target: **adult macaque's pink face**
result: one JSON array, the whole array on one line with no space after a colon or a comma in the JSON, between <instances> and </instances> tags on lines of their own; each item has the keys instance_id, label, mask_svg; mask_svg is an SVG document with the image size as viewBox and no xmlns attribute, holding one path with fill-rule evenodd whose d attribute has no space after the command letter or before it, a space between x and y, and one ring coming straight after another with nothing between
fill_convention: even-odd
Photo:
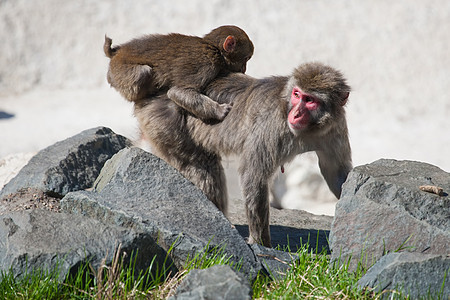
<instances>
[{"instance_id":1,"label":"adult macaque's pink face","mask_svg":"<svg viewBox=\"0 0 450 300\"><path fill-rule=\"evenodd\" d=\"M288 115L288 123L290 128L294 133L303 129L307 128L311 121L311 117L314 112L320 107L320 103L318 99L314 96L310 94L305 93L298 87L294 87L291 94L291 102L292 106L293 106Z\"/></svg>"}]
</instances>

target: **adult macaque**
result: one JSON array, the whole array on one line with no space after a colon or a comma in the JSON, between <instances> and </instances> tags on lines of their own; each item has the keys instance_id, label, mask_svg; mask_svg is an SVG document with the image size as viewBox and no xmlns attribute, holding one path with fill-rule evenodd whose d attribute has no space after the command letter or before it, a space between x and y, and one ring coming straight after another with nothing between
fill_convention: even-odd
<instances>
[{"instance_id":1,"label":"adult macaque","mask_svg":"<svg viewBox=\"0 0 450 300\"><path fill-rule=\"evenodd\" d=\"M221 122L233 107L228 103L219 104L210 98L202 94L205 87L220 74L228 72L240 72L245 73L247 61L251 58L254 48L252 43L246 33L237 26L222 26L213 30L202 38L178 34L158 35L148 35L111 48L112 40L105 36L104 52L110 59L110 64L107 76L108 82L124 96L128 101L138 101L147 98L162 89L166 89L168 97L177 104L199 118L205 121L215 120Z\"/></svg>"},{"instance_id":2,"label":"adult macaque","mask_svg":"<svg viewBox=\"0 0 450 300\"><path fill-rule=\"evenodd\" d=\"M268 184L274 172L298 154L314 150L318 156L320 169L329 187L336 197L340 196L342 185L352 167L350 146L344 108L348 98L350 89L341 73L330 67L317 63L310 63L299 66L290 77L273 77L258 79L235 73L215 80L205 88L205 94L221 103L234 103L233 108L223 122L212 125L203 122L180 110L163 94L135 104L135 112L144 135L152 145L156 153L176 168L186 177L202 189L211 201L226 214L227 202L225 179L221 161L221 155L237 154L241 157L239 170L242 189L245 200L250 235L248 242L270 246Z\"/></svg>"}]
</instances>

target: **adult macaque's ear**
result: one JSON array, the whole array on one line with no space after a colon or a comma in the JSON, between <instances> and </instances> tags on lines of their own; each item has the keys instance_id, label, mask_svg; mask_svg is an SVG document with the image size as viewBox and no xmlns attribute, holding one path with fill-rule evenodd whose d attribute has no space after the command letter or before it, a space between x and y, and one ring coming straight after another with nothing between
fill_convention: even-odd
<instances>
[{"instance_id":1,"label":"adult macaque's ear","mask_svg":"<svg viewBox=\"0 0 450 300\"><path fill-rule=\"evenodd\" d=\"M350 93L348 92L347 92L343 94L343 98L340 103L341 106L343 106L347 103L348 99Z\"/></svg>"},{"instance_id":2,"label":"adult macaque's ear","mask_svg":"<svg viewBox=\"0 0 450 300\"><path fill-rule=\"evenodd\" d=\"M223 48L226 52L230 52L234 51L236 45L236 41L234 37L235 36L228 36L225 40L223 44Z\"/></svg>"}]
</instances>

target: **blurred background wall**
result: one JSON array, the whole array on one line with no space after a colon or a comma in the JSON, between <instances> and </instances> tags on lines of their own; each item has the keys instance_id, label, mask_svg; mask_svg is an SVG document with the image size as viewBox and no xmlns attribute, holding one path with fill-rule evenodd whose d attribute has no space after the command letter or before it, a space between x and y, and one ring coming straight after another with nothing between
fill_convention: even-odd
<instances>
[{"instance_id":1,"label":"blurred background wall","mask_svg":"<svg viewBox=\"0 0 450 300\"><path fill-rule=\"evenodd\" d=\"M0 158L12 153L23 153L36 151L54 142L93 126L104 125L135 139L139 137L130 105L107 85L105 77L108 61L102 50L105 32L112 38L114 43L120 43L144 34L177 32L202 36L218 25L234 24L243 28L255 44L255 54L248 64L247 74L256 77L288 74L298 65L307 61L320 61L342 70L352 88L347 113L355 166L381 158L409 159L430 162L450 172L450 98L450 1L438 0L363 1L359 0L334 1L316 0L256 0L240 1L212 0L208 1L192 0L151 1L87 0L68 1L48 0L0 0ZM296 161L287 169L288 179L280 178L276 197L282 205L302 208L332 203L316 213L332 213L334 199L324 187L316 167L315 157L310 155L302 161ZM224 165L235 165L235 159L231 158Z\"/></svg>"}]
</instances>

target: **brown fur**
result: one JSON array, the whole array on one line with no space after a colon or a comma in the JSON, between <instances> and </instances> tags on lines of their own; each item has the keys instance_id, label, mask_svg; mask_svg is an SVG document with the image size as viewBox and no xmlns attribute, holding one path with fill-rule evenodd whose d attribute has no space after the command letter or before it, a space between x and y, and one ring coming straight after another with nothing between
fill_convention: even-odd
<instances>
[{"instance_id":1,"label":"brown fur","mask_svg":"<svg viewBox=\"0 0 450 300\"><path fill-rule=\"evenodd\" d=\"M152 144L157 154L167 161L195 184L201 188L212 202L226 214L227 202L225 179L221 161L221 155L237 154L241 157L239 170L242 189L245 199L249 230L249 243L260 243L270 247L268 185L271 177L277 169L300 153L314 151L318 154L320 169L328 185L336 197L340 196L342 185L352 167L345 112L343 106L350 90L343 77L338 71L318 63L303 64L296 69L291 77L276 77L257 79L241 74L233 74L214 80L205 90L206 94L221 103L235 103L233 108L223 122L212 125L203 122L181 110L163 94L147 100L136 103L135 110L143 134ZM287 116L291 109L290 94L295 85L319 98L321 102L320 109L307 128L299 132L294 132L288 127Z\"/></svg>"},{"instance_id":2,"label":"brown fur","mask_svg":"<svg viewBox=\"0 0 450 300\"><path fill-rule=\"evenodd\" d=\"M108 82L124 96L127 100L135 102L147 98L161 90L166 91L170 99L194 115L204 120L223 120L232 107L229 103L219 104L201 93L207 85L220 74L231 72L245 72L247 62L253 54L253 44L243 30L235 26L222 26L213 30L203 38L172 33L167 35L148 35L118 46L112 47L112 40L105 36L104 51L106 56L110 58L110 65L107 76Z\"/></svg>"}]
</instances>

